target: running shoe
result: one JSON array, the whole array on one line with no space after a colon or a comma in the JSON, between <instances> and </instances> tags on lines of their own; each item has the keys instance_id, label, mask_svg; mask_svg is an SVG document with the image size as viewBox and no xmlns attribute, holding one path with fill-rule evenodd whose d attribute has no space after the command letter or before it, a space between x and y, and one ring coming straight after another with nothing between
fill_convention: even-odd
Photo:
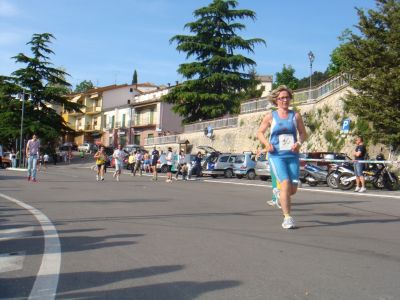
<instances>
[{"instance_id":1,"label":"running shoe","mask_svg":"<svg viewBox=\"0 0 400 300\"><path fill-rule=\"evenodd\" d=\"M118 181L120 181L119 176L117 174L116 179Z\"/></svg>"},{"instance_id":2,"label":"running shoe","mask_svg":"<svg viewBox=\"0 0 400 300\"><path fill-rule=\"evenodd\" d=\"M294 219L291 217L287 217L285 218L284 219L284 220L282 224L282 227L285 229L291 229L295 228L295 226Z\"/></svg>"},{"instance_id":3,"label":"running shoe","mask_svg":"<svg viewBox=\"0 0 400 300\"><path fill-rule=\"evenodd\" d=\"M99 181L99 177L100 176L96 175L96 181Z\"/></svg>"},{"instance_id":4,"label":"running shoe","mask_svg":"<svg viewBox=\"0 0 400 300\"><path fill-rule=\"evenodd\" d=\"M35 177L34 179L33 177L32 182L35 182L36 184L37 181Z\"/></svg>"},{"instance_id":5,"label":"running shoe","mask_svg":"<svg viewBox=\"0 0 400 300\"><path fill-rule=\"evenodd\" d=\"M357 185L354 191L355 192L359 192L361 188L358 186Z\"/></svg>"},{"instance_id":6,"label":"running shoe","mask_svg":"<svg viewBox=\"0 0 400 300\"><path fill-rule=\"evenodd\" d=\"M104 177L101 177L101 181L104 181Z\"/></svg>"},{"instance_id":7,"label":"running shoe","mask_svg":"<svg viewBox=\"0 0 400 300\"><path fill-rule=\"evenodd\" d=\"M361 187L358 192L361 193L362 193L366 192L366 188L365 187Z\"/></svg>"},{"instance_id":8,"label":"running shoe","mask_svg":"<svg viewBox=\"0 0 400 300\"><path fill-rule=\"evenodd\" d=\"M266 203L270 206L275 206L276 205L276 201L274 200L268 200Z\"/></svg>"}]
</instances>

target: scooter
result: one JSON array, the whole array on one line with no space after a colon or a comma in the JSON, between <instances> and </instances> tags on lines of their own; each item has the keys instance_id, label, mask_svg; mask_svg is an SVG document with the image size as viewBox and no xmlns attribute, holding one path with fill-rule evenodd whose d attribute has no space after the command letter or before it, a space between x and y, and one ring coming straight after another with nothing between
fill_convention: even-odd
<instances>
[{"instance_id":1,"label":"scooter","mask_svg":"<svg viewBox=\"0 0 400 300\"><path fill-rule=\"evenodd\" d=\"M327 176L327 182L328 186L334 189L335 189L339 188L338 181L339 176L342 174L349 174L350 177L354 175L354 168L352 163L348 162L342 162L344 163L336 164L331 164L330 167L330 171Z\"/></svg>"},{"instance_id":2,"label":"scooter","mask_svg":"<svg viewBox=\"0 0 400 300\"><path fill-rule=\"evenodd\" d=\"M315 186L319 184L320 183L326 183L328 174L327 170L313 164L307 163L306 164L304 168L304 172L303 176L300 177L300 181L303 183L306 183L311 186Z\"/></svg>"}]
</instances>

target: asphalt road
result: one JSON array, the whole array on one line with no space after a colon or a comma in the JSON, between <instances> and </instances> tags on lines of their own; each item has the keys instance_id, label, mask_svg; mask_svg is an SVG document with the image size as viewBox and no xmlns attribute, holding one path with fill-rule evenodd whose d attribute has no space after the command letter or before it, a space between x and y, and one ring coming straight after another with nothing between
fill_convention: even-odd
<instances>
[{"instance_id":1,"label":"asphalt road","mask_svg":"<svg viewBox=\"0 0 400 300\"><path fill-rule=\"evenodd\" d=\"M26 182L23 173L1 170L0 175L0 298L13 299L27 299L38 281L49 286L44 292L51 290L50 285L58 282L56 299L240 299L374 299L385 300L400 299L400 193L373 191L363 194L334 192L328 188L303 188L294 198L293 213L298 229L288 231L281 228L282 217L280 211L264 204L272 195L267 183L259 181L217 179L167 183L162 178L157 182L150 181L150 177L132 177L125 175L116 183L108 172L104 182L96 182L94 173L83 165L51 167L39 175L39 183ZM61 261L57 261L57 239L60 244ZM33 208L21 207L21 202L29 205ZM40 299L53 299L50 292L48 296Z\"/></svg>"}]
</instances>

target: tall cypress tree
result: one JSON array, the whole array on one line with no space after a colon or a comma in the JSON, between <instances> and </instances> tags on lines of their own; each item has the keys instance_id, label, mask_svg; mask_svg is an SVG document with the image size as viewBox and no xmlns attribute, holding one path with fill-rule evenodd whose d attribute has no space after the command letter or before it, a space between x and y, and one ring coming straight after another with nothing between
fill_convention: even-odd
<instances>
[{"instance_id":1,"label":"tall cypress tree","mask_svg":"<svg viewBox=\"0 0 400 300\"><path fill-rule=\"evenodd\" d=\"M133 74L132 83L133 84L137 84L138 82L138 75L136 69L135 69Z\"/></svg>"},{"instance_id":2,"label":"tall cypress tree","mask_svg":"<svg viewBox=\"0 0 400 300\"><path fill-rule=\"evenodd\" d=\"M349 31L344 34L343 38L346 43L341 48L342 67L344 71L351 75L350 85L355 89L357 93L351 93L345 98L346 107L358 117L359 129L363 128L363 132L356 132L372 139L372 142L382 142L399 148L400 142L400 43L400 0L376 0L377 9L366 12L361 9L357 9L359 20L357 27L359 34ZM360 126L363 124L369 124L369 126Z\"/></svg>"},{"instance_id":3,"label":"tall cypress tree","mask_svg":"<svg viewBox=\"0 0 400 300\"><path fill-rule=\"evenodd\" d=\"M241 100L245 97L247 89L254 86L254 77L250 71L256 66L256 62L240 53L253 53L256 44L265 44L264 40L259 38L245 39L239 36L236 32L245 29L245 25L234 20L248 18L255 20L256 15L252 10L236 9L238 2L234 0L214 0L208 6L200 8L194 11L195 22L186 23L185 28L190 30L194 35L176 35L169 42L176 42L178 51L186 53L186 58L194 58L194 62L184 63L179 66L178 73L188 80L173 88L171 92L163 97L166 102L173 104L173 110L183 117L183 121L187 123L201 119L208 119L222 116L227 113L234 113L238 112Z\"/></svg>"}]
</instances>

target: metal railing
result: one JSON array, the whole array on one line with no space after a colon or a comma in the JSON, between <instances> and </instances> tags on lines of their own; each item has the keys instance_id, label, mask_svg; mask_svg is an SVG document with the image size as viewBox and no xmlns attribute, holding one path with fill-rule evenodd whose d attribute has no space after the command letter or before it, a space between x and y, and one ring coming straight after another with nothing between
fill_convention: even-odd
<instances>
[{"instance_id":1,"label":"metal railing","mask_svg":"<svg viewBox=\"0 0 400 300\"><path fill-rule=\"evenodd\" d=\"M184 125L184 131L185 133L202 131L209 126L213 128L214 129L218 129L232 127L236 127L238 124L238 118L237 116L235 117L224 118L212 120L194 123L186 125Z\"/></svg>"},{"instance_id":2,"label":"metal railing","mask_svg":"<svg viewBox=\"0 0 400 300\"><path fill-rule=\"evenodd\" d=\"M241 104L241 110L240 108L241 113L249 113L254 112L267 110L268 108L272 106L272 105L269 100L266 99L268 98L263 97L265 98L260 98L256 100L251 100L247 102Z\"/></svg>"},{"instance_id":3,"label":"metal railing","mask_svg":"<svg viewBox=\"0 0 400 300\"><path fill-rule=\"evenodd\" d=\"M326 81L311 89L307 88L295 91L294 90L293 97L294 103L297 104L315 101L322 97L326 96L347 85L348 83L349 76L345 74L341 74ZM241 103L241 109L240 113L248 113L266 110L273 105L265 98L260 98L256 100L251 100L247 102Z\"/></svg>"},{"instance_id":4,"label":"metal railing","mask_svg":"<svg viewBox=\"0 0 400 300\"><path fill-rule=\"evenodd\" d=\"M101 107L97 106L88 106L85 108L85 112L88 113L94 113L92 112L100 113L101 111Z\"/></svg>"},{"instance_id":5,"label":"metal railing","mask_svg":"<svg viewBox=\"0 0 400 300\"><path fill-rule=\"evenodd\" d=\"M148 146L149 145L167 144L178 143L179 139L179 135L171 135L169 136L163 136L159 137L145 138L144 145Z\"/></svg>"},{"instance_id":6,"label":"metal railing","mask_svg":"<svg viewBox=\"0 0 400 300\"><path fill-rule=\"evenodd\" d=\"M299 90L294 92L293 98L295 103L309 102L317 100L320 98L325 96L334 92L338 89L348 84L348 75L342 73L341 75L331 78L315 87L311 89L305 89Z\"/></svg>"}]
</instances>

